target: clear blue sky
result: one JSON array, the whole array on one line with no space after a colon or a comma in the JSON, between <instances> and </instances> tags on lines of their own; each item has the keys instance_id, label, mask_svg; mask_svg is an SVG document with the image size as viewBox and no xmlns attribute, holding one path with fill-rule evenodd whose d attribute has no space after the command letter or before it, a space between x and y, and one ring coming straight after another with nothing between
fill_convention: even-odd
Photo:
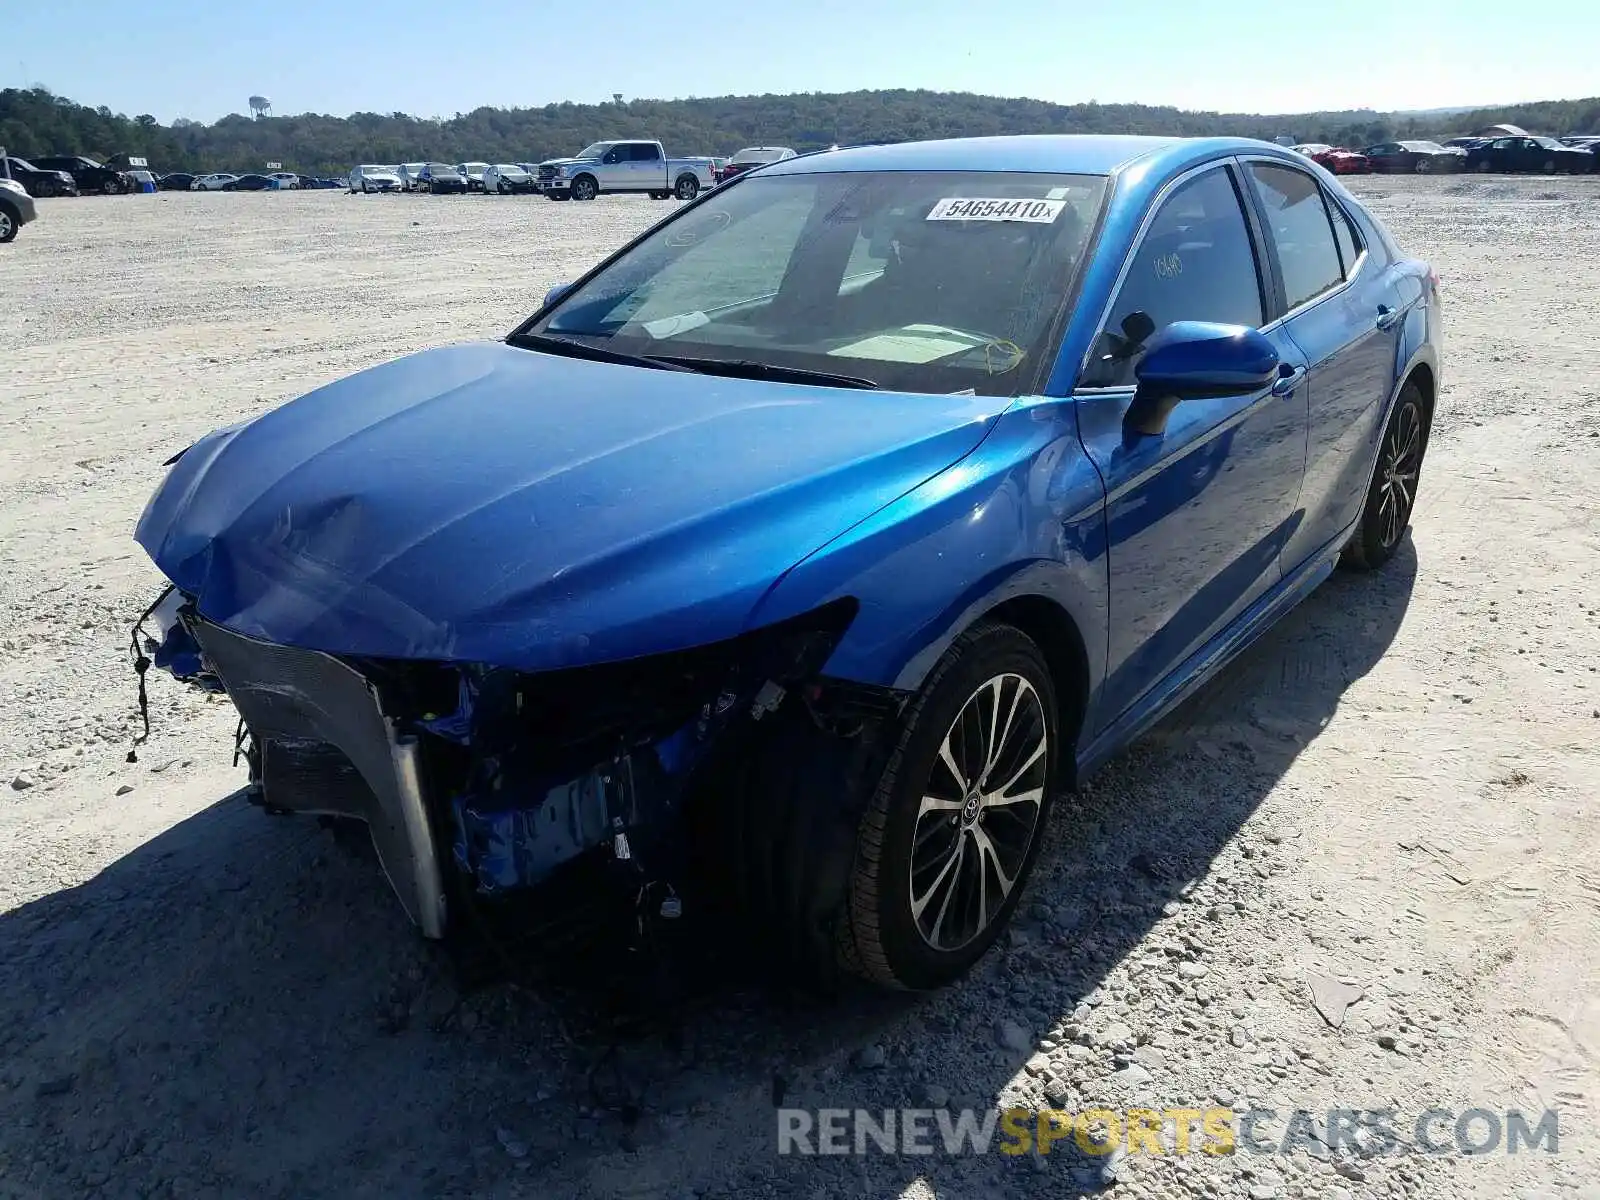
<instances>
[{"instance_id":1,"label":"clear blue sky","mask_svg":"<svg viewBox=\"0 0 1600 1200\"><path fill-rule=\"evenodd\" d=\"M482 105L531 106L559 100L596 101L618 90L631 98L917 86L1062 101L1125 101L1233 111L1281 112L1364 107L1387 109L1499 103L1600 94L1600 6L1593 0L1328 0L1326 4L1207 3L1202 0L1105 0L1087 5L1055 0L511 0L138 0L15 0L0 23L0 86L42 84L74 100L127 113L210 120L245 109L250 94L266 93L278 114L365 110L442 117Z\"/></svg>"}]
</instances>

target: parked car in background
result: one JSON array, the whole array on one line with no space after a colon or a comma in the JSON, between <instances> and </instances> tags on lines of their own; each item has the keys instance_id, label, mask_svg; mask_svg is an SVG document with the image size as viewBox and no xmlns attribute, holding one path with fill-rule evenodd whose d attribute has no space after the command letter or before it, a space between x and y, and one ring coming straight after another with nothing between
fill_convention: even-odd
<instances>
[{"instance_id":1,"label":"parked car in background","mask_svg":"<svg viewBox=\"0 0 1600 1200\"><path fill-rule=\"evenodd\" d=\"M469 191L485 191L484 173L488 170L490 164L483 162L466 162L456 164L455 168L467 182Z\"/></svg>"},{"instance_id":2,"label":"parked car in background","mask_svg":"<svg viewBox=\"0 0 1600 1200\"><path fill-rule=\"evenodd\" d=\"M725 162L716 174L717 182L723 182L744 172L769 163L795 157L797 152L787 147L772 147L758 146L743 148Z\"/></svg>"},{"instance_id":3,"label":"parked car in background","mask_svg":"<svg viewBox=\"0 0 1600 1200\"><path fill-rule=\"evenodd\" d=\"M270 173L267 177L276 181L279 189L286 190L297 190L302 186L300 177L297 173L280 171Z\"/></svg>"},{"instance_id":4,"label":"parked car in background","mask_svg":"<svg viewBox=\"0 0 1600 1200\"><path fill-rule=\"evenodd\" d=\"M0 177L0 245L15 240L22 226L36 219L36 208L34 200L19 181Z\"/></svg>"},{"instance_id":5,"label":"parked car in background","mask_svg":"<svg viewBox=\"0 0 1600 1200\"><path fill-rule=\"evenodd\" d=\"M1431 141L1413 140L1409 141L1381 143L1367 148L1363 151L1375 173L1441 173L1456 172L1465 168L1466 152L1458 147L1447 147Z\"/></svg>"},{"instance_id":6,"label":"parked car in background","mask_svg":"<svg viewBox=\"0 0 1600 1200\"><path fill-rule=\"evenodd\" d=\"M365 164L353 168L348 177L348 186L351 193L395 192L401 190L401 182L393 167L375 164Z\"/></svg>"},{"instance_id":7,"label":"parked car in background","mask_svg":"<svg viewBox=\"0 0 1600 1200\"><path fill-rule=\"evenodd\" d=\"M1566 146L1554 138L1541 136L1509 136L1496 139L1467 151L1466 169L1474 172L1533 173L1549 174L1566 173L1591 173L1594 169L1594 156L1590 151Z\"/></svg>"},{"instance_id":8,"label":"parked car in background","mask_svg":"<svg viewBox=\"0 0 1600 1200\"><path fill-rule=\"evenodd\" d=\"M1309 158L1336 174L1363 174L1371 172L1372 166L1364 155L1349 149L1322 144L1300 144L1291 149Z\"/></svg>"},{"instance_id":9,"label":"parked car in background","mask_svg":"<svg viewBox=\"0 0 1600 1200\"><path fill-rule=\"evenodd\" d=\"M455 166L444 163L427 163L419 173L419 179L431 194L460 194L469 191L468 179Z\"/></svg>"},{"instance_id":10,"label":"parked car in background","mask_svg":"<svg viewBox=\"0 0 1600 1200\"><path fill-rule=\"evenodd\" d=\"M1442 144L1448 148L1459 148L1465 150L1486 144L1491 139L1479 136L1461 136L1445 140Z\"/></svg>"},{"instance_id":11,"label":"parked car in background","mask_svg":"<svg viewBox=\"0 0 1600 1200\"><path fill-rule=\"evenodd\" d=\"M135 537L172 586L148 611L153 663L233 700L256 805L365 821L397 902L427 938L512 927L519 895L578 874L621 901L618 923L635 932L670 898L670 919L732 916L754 952L828 979L841 967L886 987L927 990L960 978L988 952L1023 898L1055 802L1205 684L1335 571L1380 569L1403 550L1442 370L1438 281L1339 182L1301 157L1257 140L1033 136L883 146L773 164L658 223L546 301L503 341L446 345L376 366L206 435L176 457L140 517ZM1408 555L1374 600L1407 587L1418 560Z\"/></svg>"},{"instance_id":12,"label":"parked car in background","mask_svg":"<svg viewBox=\"0 0 1600 1200\"><path fill-rule=\"evenodd\" d=\"M106 194L122 194L132 190L132 181L125 172L112 167L105 166L95 160L81 156L45 156L32 159L33 166L43 170L64 171L71 175L80 193L96 191Z\"/></svg>"},{"instance_id":13,"label":"parked car in background","mask_svg":"<svg viewBox=\"0 0 1600 1200\"><path fill-rule=\"evenodd\" d=\"M1600 135L1571 135L1559 139L1562 143L1572 149L1589 151L1595 160L1591 165L1591 170L1600 170Z\"/></svg>"},{"instance_id":14,"label":"parked car in background","mask_svg":"<svg viewBox=\"0 0 1600 1200\"><path fill-rule=\"evenodd\" d=\"M491 164L483 173L484 190L489 193L500 194L527 193L533 191L533 174L516 164Z\"/></svg>"},{"instance_id":15,"label":"parked car in background","mask_svg":"<svg viewBox=\"0 0 1600 1200\"><path fill-rule=\"evenodd\" d=\"M39 198L63 196L75 196L79 194L76 182L69 172L62 170L45 170L27 160L14 156L7 156L3 161L11 178L23 187L31 197ZM0 176L5 175L7 171L0 171Z\"/></svg>"},{"instance_id":16,"label":"parked car in background","mask_svg":"<svg viewBox=\"0 0 1600 1200\"><path fill-rule=\"evenodd\" d=\"M279 180L270 176L258 174L246 174L235 178L223 184L220 190L225 191L252 191L279 190L281 185Z\"/></svg>"},{"instance_id":17,"label":"parked car in background","mask_svg":"<svg viewBox=\"0 0 1600 1200\"><path fill-rule=\"evenodd\" d=\"M204 191L222 191L227 184L239 178L239 176L231 173L213 173L196 177L191 186L191 190Z\"/></svg>"},{"instance_id":18,"label":"parked car in background","mask_svg":"<svg viewBox=\"0 0 1600 1200\"><path fill-rule=\"evenodd\" d=\"M396 173L401 183L402 191L417 191L426 190L426 186L420 178L421 172L427 164L423 162L399 163Z\"/></svg>"},{"instance_id":19,"label":"parked car in background","mask_svg":"<svg viewBox=\"0 0 1600 1200\"><path fill-rule=\"evenodd\" d=\"M316 177L307 182L302 180L302 187L318 190L339 190L347 187L347 180L323 177Z\"/></svg>"},{"instance_id":20,"label":"parked car in background","mask_svg":"<svg viewBox=\"0 0 1600 1200\"><path fill-rule=\"evenodd\" d=\"M576 157L546 160L539 165L535 188L553 200L589 201L604 193L646 194L661 200L672 196L690 201L702 190L716 185L707 158L668 159L660 141L629 140L597 142L583 149Z\"/></svg>"},{"instance_id":21,"label":"parked car in background","mask_svg":"<svg viewBox=\"0 0 1600 1200\"><path fill-rule=\"evenodd\" d=\"M181 172L173 172L161 176L157 182L159 190L190 190L197 177L193 173Z\"/></svg>"}]
</instances>

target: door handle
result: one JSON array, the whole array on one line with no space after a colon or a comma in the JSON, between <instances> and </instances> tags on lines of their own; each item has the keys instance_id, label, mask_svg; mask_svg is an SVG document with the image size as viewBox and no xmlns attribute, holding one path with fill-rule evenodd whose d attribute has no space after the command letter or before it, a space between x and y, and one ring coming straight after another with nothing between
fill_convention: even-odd
<instances>
[{"instance_id":1,"label":"door handle","mask_svg":"<svg viewBox=\"0 0 1600 1200\"><path fill-rule=\"evenodd\" d=\"M1297 366L1290 372L1282 375L1272 384L1271 392L1274 396L1285 397L1292 395L1304 378L1307 372L1305 367Z\"/></svg>"},{"instance_id":2,"label":"door handle","mask_svg":"<svg viewBox=\"0 0 1600 1200\"><path fill-rule=\"evenodd\" d=\"M1392 308L1386 305L1379 305L1376 323L1377 329L1385 331L1391 329L1403 316L1402 310Z\"/></svg>"}]
</instances>

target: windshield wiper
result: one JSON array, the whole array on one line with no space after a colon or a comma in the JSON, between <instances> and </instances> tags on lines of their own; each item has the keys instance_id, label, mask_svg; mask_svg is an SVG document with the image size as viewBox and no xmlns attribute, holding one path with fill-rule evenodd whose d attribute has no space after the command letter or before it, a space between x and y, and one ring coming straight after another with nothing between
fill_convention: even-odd
<instances>
[{"instance_id":1,"label":"windshield wiper","mask_svg":"<svg viewBox=\"0 0 1600 1200\"><path fill-rule=\"evenodd\" d=\"M623 365L639 366L650 369L693 373L697 369L691 365L659 358L634 355L547 334L521 333L507 338L508 344L522 348L547 351L572 357Z\"/></svg>"},{"instance_id":2,"label":"windshield wiper","mask_svg":"<svg viewBox=\"0 0 1600 1200\"><path fill-rule=\"evenodd\" d=\"M877 390L881 386L873 381L865 378L750 360L730 360L676 356L653 356L650 361L667 362L706 374L800 383L814 383L830 386L869 390Z\"/></svg>"}]
</instances>

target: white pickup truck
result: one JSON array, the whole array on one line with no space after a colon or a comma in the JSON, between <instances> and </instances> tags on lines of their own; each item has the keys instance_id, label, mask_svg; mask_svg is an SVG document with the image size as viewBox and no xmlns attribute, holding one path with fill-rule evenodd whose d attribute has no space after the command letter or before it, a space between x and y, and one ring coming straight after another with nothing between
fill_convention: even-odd
<instances>
[{"instance_id":1,"label":"white pickup truck","mask_svg":"<svg viewBox=\"0 0 1600 1200\"><path fill-rule=\"evenodd\" d=\"M667 159L660 141L618 140L597 142L583 149L577 156L547 160L539 164L533 187L553 200L591 200L603 193L643 193L657 199L691 200L702 190L714 186L711 157Z\"/></svg>"}]
</instances>

